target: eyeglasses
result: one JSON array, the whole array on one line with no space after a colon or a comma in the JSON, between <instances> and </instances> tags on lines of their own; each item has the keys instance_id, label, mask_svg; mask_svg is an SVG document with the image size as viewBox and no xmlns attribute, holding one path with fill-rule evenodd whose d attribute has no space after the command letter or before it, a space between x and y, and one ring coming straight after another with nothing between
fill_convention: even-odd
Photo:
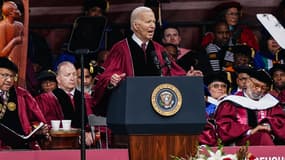
<instances>
[{"instance_id":1,"label":"eyeglasses","mask_svg":"<svg viewBox=\"0 0 285 160\"><path fill-rule=\"evenodd\" d=\"M252 83L254 88L257 89L261 89L262 91L266 91L270 88L266 85L261 85L253 81L252 78L249 78L249 79Z\"/></svg>"},{"instance_id":2,"label":"eyeglasses","mask_svg":"<svg viewBox=\"0 0 285 160\"><path fill-rule=\"evenodd\" d=\"M3 79L8 79L9 78L13 79L17 76L16 75L10 74L4 73L6 74L0 73L0 77L5 78Z\"/></svg>"},{"instance_id":3,"label":"eyeglasses","mask_svg":"<svg viewBox=\"0 0 285 160\"><path fill-rule=\"evenodd\" d=\"M216 89L220 88L224 88L222 89L227 88L227 85L225 84L212 84L208 87L212 87Z\"/></svg>"}]
</instances>

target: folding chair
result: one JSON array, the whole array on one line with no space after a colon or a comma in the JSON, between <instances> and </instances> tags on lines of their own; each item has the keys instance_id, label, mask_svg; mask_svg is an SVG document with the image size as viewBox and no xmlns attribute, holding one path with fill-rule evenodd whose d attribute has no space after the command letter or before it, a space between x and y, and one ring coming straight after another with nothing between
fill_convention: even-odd
<instances>
[{"instance_id":1,"label":"folding chair","mask_svg":"<svg viewBox=\"0 0 285 160\"><path fill-rule=\"evenodd\" d=\"M106 117L99 116L93 115L95 114L90 114L88 117L89 124L91 128L91 131L92 137L95 137L96 128L98 128L98 130L100 133L101 135L100 128L100 127L104 127L105 129L105 137L106 145L106 149L108 149L108 131ZM100 135L100 148L102 148L101 137Z\"/></svg>"}]
</instances>

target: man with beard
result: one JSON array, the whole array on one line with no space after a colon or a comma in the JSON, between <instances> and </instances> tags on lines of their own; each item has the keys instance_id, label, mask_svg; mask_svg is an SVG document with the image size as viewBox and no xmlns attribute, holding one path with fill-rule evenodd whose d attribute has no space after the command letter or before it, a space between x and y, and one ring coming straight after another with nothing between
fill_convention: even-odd
<instances>
[{"instance_id":1,"label":"man with beard","mask_svg":"<svg viewBox=\"0 0 285 160\"><path fill-rule=\"evenodd\" d=\"M270 91L270 95L271 94L279 100L281 105L282 105L284 111L285 109L285 89L284 91L285 85L285 64L276 64L270 69L270 73L272 77L273 81L273 89L274 90Z\"/></svg>"},{"instance_id":2,"label":"man with beard","mask_svg":"<svg viewBox=\"0 0 285 160\"><path fill-rule=\"evenodd\" d=\"M264 70L258 70L249 72L250 78L247 79L247 85L245 90L237 93L224 98L220 103L216 112L215 118L217 126L217 133L222 141L226 145L245 145L249 141L250 145L266 145L285 144L285 115L280 105L278 105L278 100L268 93L270 86L272 82L270 75Z\"/></svg>"}]
</instances>

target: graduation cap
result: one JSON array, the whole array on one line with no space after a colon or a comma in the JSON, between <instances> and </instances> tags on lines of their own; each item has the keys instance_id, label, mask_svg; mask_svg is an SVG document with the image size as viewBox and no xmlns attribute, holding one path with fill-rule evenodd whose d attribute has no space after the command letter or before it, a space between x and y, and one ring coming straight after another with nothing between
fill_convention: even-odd
<instances>
[{"instance_id":1,"label":"graduation cap","mask_svg":"<svg viewBox=\"0 0 285 160\"><path fill-rule=\"evenodd\" d=\"M255 53L254 49L246 45L235 45L237 46L232 46L230 47L230 51L234 53L235 55L240 54L238 55L243 55L250 58L254 57Z\"/></svg>"},{"instance_id":2,"label":"graduation cap","mask_svg":"<svg viewBox=\"0 0 285 160\"><path fill-rule=\"evenodd\" d=\"M11 61L7 58L2 58L1 56L0 61L0 68L5 68L10 70L16 73L18 73L18 67Z\"/></svg>"},{"instance_id":3,"label":"graduation cap","mask_svg":"<svg viewBox=\"0 0 285 160\"><path fill-rule=\"evenodd\" d=\"M269 71L270 75L273 76L273 74L277 71L281 71L285 72L285 64L274 64L274 65Z\"/></svg>"},{"instance_id":4,"label":"graduation cap","mask_svg":"<svg viewBox=\"0 0 285 160\"><path fill-rule=\"evenodd\" d=\"M41 82L45 80L49 80L57 82L56 81L56 73L51 70L46 70L42 71L38 74L37 79L37 80Z\"/></svg>"},{"instance_id":5,"label":"graduation cap","mask_svg":"<svg viewBox=\"0 0 285 160\"><path fill-rule=\"evenodd\" d=\"M246 73L248 74L253 70L255 69L251 66L249 65L245 65L243 66L235 66L233 67L235 71L237 74L242 73Z\"/></svg>"},{"instance_id":6,"label":"graduation cap","mask_svg":"<svg viewBox=\"0 0 285 160\"><path fill-rule=\"evenodd\" d=\"M260 69L258 70L251 70L253 71L249 72L249 76L256 79L257 80L266 84L269 86L271 85L273 81L269 73L264 69Z\"/></svg>"},{"instance_id":7,"label":"graduation cap","mask_svg":"<svg viewBox=\"0 0 285 160\"><path fill-rule=\"evenodd\" d=\"M208 86L213 82L220 81L218 82L222 82L228 85L227 86L231 85L230 84L230 82L228 81L226 73L223 71L214 71L216 72L211 72L204 77L204 84Z\"/></svg>"}]
</instances>

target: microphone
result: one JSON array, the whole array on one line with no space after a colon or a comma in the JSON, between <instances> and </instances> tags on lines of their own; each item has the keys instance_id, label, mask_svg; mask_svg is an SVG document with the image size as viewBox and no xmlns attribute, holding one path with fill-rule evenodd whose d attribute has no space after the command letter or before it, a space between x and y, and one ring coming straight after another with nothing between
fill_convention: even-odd
<instances>
[{"instance_id":1,"label":"microphone","mask_svg":"<svg viewBox=\"0 0 285 160\"><path fill-rule=\"evenodd\" d=\"M161 69L159 61L155 51L151 51L151 53L150 53L154 63L156 67L160 72L161 70Z\"/></svg>"},{"instance_id":2,"label":"microphone","mask_svg":"<svg viewBox=\"0 0 285 160\"><path fill-rule=\"evenodd\" d=\"M167 69L171 69L171 62L168 57L168 55L165 50L164 52L163 50L162 54L164 61L165 59L165 65L169 68Z\"/></svg>"}]
</instances>

